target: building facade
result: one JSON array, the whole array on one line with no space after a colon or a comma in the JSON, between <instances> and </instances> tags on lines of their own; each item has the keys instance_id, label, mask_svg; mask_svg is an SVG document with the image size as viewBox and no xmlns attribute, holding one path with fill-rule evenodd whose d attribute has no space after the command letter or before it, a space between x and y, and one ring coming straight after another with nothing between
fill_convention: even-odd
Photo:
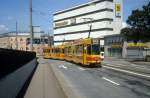
<instances>
[{"instance_id":1,"label":"building facade","mask_svg":"<svg viewBox=\"0 0 150 98\"><path fill-rule=\"evenodd\" d=\"M8 32L10 33L1 34L0 37L0 48L15 49L19 50L28 51L30 50L30 33L28 32L21 32L17 33L17 34L16 36L16 32ZM43 37L45 38L39 37L34 37L33 42L33 51L34 51L38 54L36 55L42 54L43 48L43 47L48 46L48 37Z\"/></svg>"},{"instance_id":2,"label":"building facade","mask_svg":"<svg viewBox=\"0 0 150 98\"><path fill-rule=\"evenodd\" d=\"M113 57L120 58L135 59L143 59L147 56L145 55L150 55L150 42L143 43L141 42L136 43L136 44L130 41L126 41L126 40L122 35L119 34L115 35L105 36L104 41L105 39L104 52L105 57Z\"/></svg>"},{"instance_id":3,"label":"building facade","mask_svg":"<svg viewBox=\"0 0 150 98\"><path fill-rule=\"evenodd\" d=\"M92 38L104 38L104 36L116 34L119 34L122 27L123 11L123 0L92 0L92 1L78 6L57 12L54 15L54 45L63 44L61 43L71 41L82 38L86 38L89 36ZM104 41L103 42L102 40L101 45L104 45ZM90 31L90 35L89 33Z\"/></svg>"}]
</instances>

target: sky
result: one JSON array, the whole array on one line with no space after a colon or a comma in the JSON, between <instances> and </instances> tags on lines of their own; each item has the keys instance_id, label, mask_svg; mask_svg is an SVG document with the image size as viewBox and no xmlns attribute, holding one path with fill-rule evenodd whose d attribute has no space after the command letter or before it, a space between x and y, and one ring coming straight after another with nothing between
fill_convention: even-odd
<instances>
[{"instance_id":1,"label":"sky","mask_svg":"<svg viewBox=\"0 0 150 98\"><path fill-rule=\"evenodd\" d=\"M15 31L15 26L17 20L18 22L18 27L19 31L28 31L29 29L29 0L0 0L0 34L3 33L5 33L9 31ZM54 12L59 11L65 9L81 4L85 3L92 0L33 0L33 26L40 26L41 28L41 30L45 31L47 34L49 31L50 35L52 33L53 17L53 13L56 13ZM148 3L150 0L124 0L123 11L124 12L123 17L123 21L125 22L130 14L131 14L132 10L139 8L141 8L143 5L148 4Z\"/></svg>"}]
</instances>

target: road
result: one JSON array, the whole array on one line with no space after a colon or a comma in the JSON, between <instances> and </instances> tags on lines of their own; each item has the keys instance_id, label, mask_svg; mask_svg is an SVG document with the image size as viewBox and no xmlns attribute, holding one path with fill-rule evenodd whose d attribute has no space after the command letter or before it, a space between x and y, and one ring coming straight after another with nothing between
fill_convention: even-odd
<instances>
[{"instance_id":1,"label":"road","mask_svg":"<svg viewBox=\"0 0 150 98\"><path fill-rule=\"evenodd\" d=\"M74 92L80 95L84 98L150 98L150 81L149 81L145 79L134 76L109 69L105 68L87 68L79 66L76 65L65 61L53 60L45 60L43 61L47 62L52 66L54 66L60 71L67 81L70 81L67 83L70 83L72 88Z\"/></svg>"},{"instance_id":2,"label":"road","mask_svg":"<svg viewBox=\"0 0 150 98\"><path fill-rule=\"evenodd\" d=\"M122 59L105 59L103 62L103 64L109 67L117 68L125 70L130 71L137 73L146 75L150 75L150 64L147 64L147 65L143 63L144 64L140 63L142 64L135 64L131 62L126 61Z\"/></svg>"}]
</instances>

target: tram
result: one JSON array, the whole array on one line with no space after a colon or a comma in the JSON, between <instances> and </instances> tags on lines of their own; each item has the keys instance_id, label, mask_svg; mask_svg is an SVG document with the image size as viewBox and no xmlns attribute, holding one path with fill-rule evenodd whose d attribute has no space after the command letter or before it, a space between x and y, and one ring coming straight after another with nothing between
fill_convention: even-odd
<instances>
[{"instance_id":1,"label":"tram","mask_svg":"<svg viewBox=\"0 0 150 98\"><path fill-rule=\"evenodd\" d=\"M43 56L46 60L47 59L51 58L51 52L52 54L51 49L51 47L44 47L43 50Z\"/></svg>"},{"instance_id":2,"label":"tram","mask_svg":"<svg viewBox=\"0 0 150 98\"><path fill-rule=\"evenodd\" d=\"M70 61L84 65L88 66L92 66L99 65L100 67L102 59L100 53L100 48L99 39L85 38L87 39L81 39L73 41L75 42L66 43L62 45L50 47L48 48L44 48L44 52L46 52L44 56L44 57L49 58L58 59L63 60ZM46 50L49 49L48 51Z\"/></svg>"}]
</instances>

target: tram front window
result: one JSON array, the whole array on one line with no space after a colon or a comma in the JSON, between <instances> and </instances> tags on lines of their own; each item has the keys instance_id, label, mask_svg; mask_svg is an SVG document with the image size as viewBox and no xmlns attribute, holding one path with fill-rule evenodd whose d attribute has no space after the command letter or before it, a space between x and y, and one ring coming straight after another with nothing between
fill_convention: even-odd
<instances>
[{"instance_id":1,"label":"tram front window","mask_svg":"<svg viewBox=\"0 0 150 98\"><path fill-rule=\"evenodd\" d=\"M100 54L100 50L99 52L100 49L100 46L98 45L89 45L87 48L87 54L98 55Z\"/></svg>"},{"instance_id":2,"label":"tram front window","mask_svg":"<svg viewBox=\"0 0 150 98\"><path fill-rule=\"evenodd\" d=\"M97 55L100 54L100 50L99 52L100 48L99 45L92 45L92 53L93 55Z\"/></svg>"}]
</instances>

